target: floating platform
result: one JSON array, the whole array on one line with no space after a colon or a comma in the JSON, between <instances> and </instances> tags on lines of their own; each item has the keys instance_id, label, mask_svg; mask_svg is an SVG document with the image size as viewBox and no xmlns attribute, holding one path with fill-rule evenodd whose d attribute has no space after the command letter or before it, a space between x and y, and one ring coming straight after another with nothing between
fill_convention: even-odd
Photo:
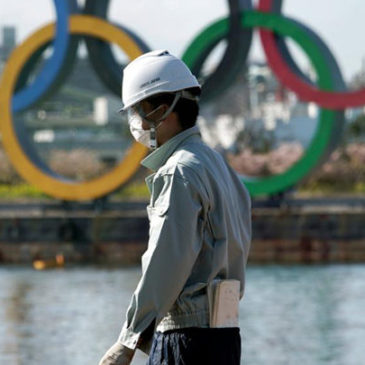
<instances>
[{"instance_id":1,"label":"floating platform","mask_svg":"<svg viewBox=\"0 0 365 365\"><path fill-rule=\"evenodd\" d=\"M147 202L111 202L104 205L96 204L45 203L39 204L0 204L0 263L31 263L38 260L53 260L58 255L64 255L65 264L70 263L99 263L138 264L147 244L149 227L146 211ZM313 263L336 262L365 262L365 199L355 198L351 199L299 199L280 202L255 201L252 213L253 237L249 260L253 263Z\"/></svg>"}]
</instances>

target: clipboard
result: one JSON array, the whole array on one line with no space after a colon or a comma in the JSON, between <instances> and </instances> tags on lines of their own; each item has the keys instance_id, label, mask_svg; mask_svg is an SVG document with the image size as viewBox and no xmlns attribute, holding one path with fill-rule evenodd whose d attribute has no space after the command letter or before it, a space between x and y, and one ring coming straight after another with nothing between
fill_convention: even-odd
<instances>
[{"instance_id":1,"label":"clipboard","mask_svg":"<svg viewBox=\"0 0 365 365\"><path fill-rule=\"evenodd\" d=\"M238 280L231 279L227 280L215 280L210 283L208 287L208 294L210 317L210 328L216 328L239 327L239 310L240 288L240 283Z\"/></svg>"}]
</instances>

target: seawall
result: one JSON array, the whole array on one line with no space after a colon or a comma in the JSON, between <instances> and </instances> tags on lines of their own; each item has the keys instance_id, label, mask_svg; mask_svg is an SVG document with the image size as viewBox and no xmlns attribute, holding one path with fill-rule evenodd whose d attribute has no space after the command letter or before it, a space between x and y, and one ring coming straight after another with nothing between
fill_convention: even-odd
<instances>
[{"instance_id":1,"label":"seawall","mask_svg":"<svg viewBox=\"0 0 365 365\"><path fill-rule=\"evenodd\" d=\"M108 204L106 209L100 209L90 204L67 205L61 204L46 204L0 205L0 263L30 263L37 259L49 259L60 253L64 255L66 262L79 262L133 264L140 262L140 258L147 246L148 232L148 221L145 209L146 203L122 203ZM294 202L275 207L257 203L252 210L253 237L249 261L255 263L305 263L328 262L365 262L365 205L363 201L353 200L351 204L318 202Z\"/></svg>"}]
</instances>

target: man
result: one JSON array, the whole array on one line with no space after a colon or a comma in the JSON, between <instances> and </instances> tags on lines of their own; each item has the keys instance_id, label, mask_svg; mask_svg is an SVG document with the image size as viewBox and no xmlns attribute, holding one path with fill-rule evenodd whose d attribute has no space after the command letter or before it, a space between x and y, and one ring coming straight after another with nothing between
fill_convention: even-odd
<instances>
[{"instance_id":1,"label":"man","mask_svg":"<svg viewBox=\"0 0 365 365\"><path fill-rule=\"evenodd\" d=\"M251 239L250 201L248 193L240 180L220 155L202 142L196 122L199 110L198 101L201 86L183 62L165 51L155 51L141 55L124 69L123 94L124 109L128 114L131 132L135 139L154 151L141 162L154 173L145 179L151 193L150 203L147 208L150 224L148 247L142 258L142 276L131 301L123 328L117 342L111 347L101 360L100 365L126 365L131 363L136 347L150 353L148 364L217 364L227 365L240 363L241 342L238 325L213 326L211 320L213 308L210 289L217 280L235 279L238 284L237 299L243 295L246 263ZM231 317L232 312L224 314Z\"/></svg>"}]
</instances>

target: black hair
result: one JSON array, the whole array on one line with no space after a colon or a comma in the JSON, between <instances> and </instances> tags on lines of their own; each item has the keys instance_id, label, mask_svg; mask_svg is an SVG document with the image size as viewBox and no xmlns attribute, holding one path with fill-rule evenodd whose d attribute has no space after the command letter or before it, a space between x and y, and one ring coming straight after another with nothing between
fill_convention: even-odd
<instances>
[{"instance_id":1,"label":"black hair","mask_svg":"<svg viewBox=\"0 0 365 365\"><path fill-rule=\"evenodd\" d=\"M173 110L178 116L179 122L183 130L193 127L196 123L199 112L199 105L197 101L184 98L180 98L175 106ZM162 93L151 96L145 100L151 104L153 108L157 108L159 105L166 104L170 107L175 97L175 93ZM200 88L190 88L192 89L187 89L192 95L196 96L200 96Z\"/></svg>"}]
</instances>

